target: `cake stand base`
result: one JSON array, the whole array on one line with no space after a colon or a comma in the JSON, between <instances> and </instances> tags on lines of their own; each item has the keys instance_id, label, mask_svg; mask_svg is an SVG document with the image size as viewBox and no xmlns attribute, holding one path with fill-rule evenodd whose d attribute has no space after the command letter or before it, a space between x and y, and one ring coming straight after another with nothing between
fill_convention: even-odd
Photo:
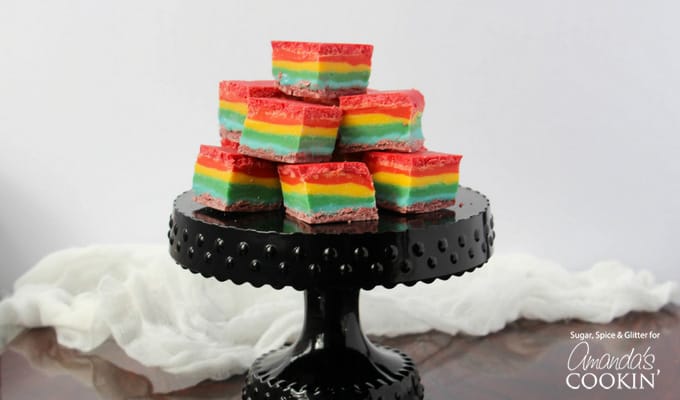
<instances>
[{"instance_id":1,"label":"cake stand base","mask_svg":"<svg viewBox=\"0 0 680 400\"><path fill-rule=\"evenodd\" d=\"M248 374L243 392L243 400L275 399L296 400L302 399L317 400L351 399L414 400L423 398L423 390L419 376L411 359L397 350L373 345L362 332L358 314L359 289L308 289L305 293L306 304L305 321L301 336L295 344L266 354L257 359Z\"/></svg>"}]
</instances>

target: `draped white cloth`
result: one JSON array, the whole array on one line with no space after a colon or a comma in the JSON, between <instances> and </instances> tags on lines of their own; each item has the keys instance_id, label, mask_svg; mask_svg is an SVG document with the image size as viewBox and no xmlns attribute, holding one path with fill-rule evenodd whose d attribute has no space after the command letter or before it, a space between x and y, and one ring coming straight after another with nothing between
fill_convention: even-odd
<instances>
[{"instance_id":1,"label":"draped white cloth","mask_svg":"<svg viewBox=\"0 0 680 400\"><path fill-rule=\"evenodd\" d=\"M294 340L300 329L303 316L303 294L292 289L276 290L269 287L254 288L248 284L240 286L192 274L182 269L171 259L165 246L101 245L60 251L49 255L16 281L13 294L0 302L0 349L26 327L54 326L61 345L90 352L111 338L131 357L146 366L179 375L187 385L209 378L220 379L245 371L259 354ZM601 262L582 272L569 271L554 263L527 255L494 255L487 266L458 278L410 287L379 288L361 293L361 318L365 333L388 336L437 330L452 334L484 335L502 329L506 324L519 318L529 318L550 321L573 318L594 322L607 322L630 311L656 311L669 302L680 302L680 291L676 282L657 283L648 271L636 271L615 261Z\"/></svg>"}]
</instances>

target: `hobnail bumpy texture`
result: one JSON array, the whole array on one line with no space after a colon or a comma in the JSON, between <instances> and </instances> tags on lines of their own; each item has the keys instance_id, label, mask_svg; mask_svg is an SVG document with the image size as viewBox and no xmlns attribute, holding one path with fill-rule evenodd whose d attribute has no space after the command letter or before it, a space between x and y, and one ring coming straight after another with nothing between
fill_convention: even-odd
<instances>
[{"instance_id":1,"label":"hobnail bumpy texture","mask_svg":"<svg viewBox=\"0 0 680 400\"><path fill-rule=\"evenodd\" d=\"M168 238L172 257L183 267L207 277L213 277L221 281L229 279L238 284L249 282L256 287L268 284L277 289L288 285L300 290L312 287L357 287L368 289L381 285L390 288L400 283L410 286L419 281L430 282L437 278L447 279L452 275L459 276L484 264L491 255L495 238L494 223L485 196L467 189L462 189L460 194L474 202L468 216L439 224L422 224L419 215L406 220L412 225L401 231L376 231L374 225L367 225L367 231L334 234L301 232L293 233L284 232L281 225L286 216L281 212L271 212L258 215L231 214L205 210L191 200L191 192L186 192L177 198L169 223ZM338 224L342 228L351 224ZM460 206L453 206L454 213Z\"/></svg>"},{"instance_id":2,"label":"hobnail bumpy texture","mask_svg":"<svg viewBox=\"0 0 680 400\"><path fill-rule=\"evenodd\" d=\"M269 377L269 372L262 367L262 361L278 350L264 354L255 361L246 378L246 384L242 390L242 400L271 400L275 399L288 400L415 400L422 400L424 395L424 389L417 371L411 359L399 350L379 345L383 349L396 353L403 360L402 367L397 371L392 371L390 380L380 379L373 382L361 382L346 386L340 386L326 387L303 385L297 382L278 380ZM342 375L342 370L337 372Z\"/></svg>"}]
</instances>

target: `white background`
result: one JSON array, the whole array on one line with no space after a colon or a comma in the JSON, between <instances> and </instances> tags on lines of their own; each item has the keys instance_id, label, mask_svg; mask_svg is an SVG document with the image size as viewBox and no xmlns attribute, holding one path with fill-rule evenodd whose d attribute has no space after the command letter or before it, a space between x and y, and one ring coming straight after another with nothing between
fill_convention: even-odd
<instances>
[{"instance_id":1,"label":"white background","mask_svg":"<svg viewBox=\"0 0 680 400\"><path fill-rule=\"evenodd\" d=\"M422 126L430 149L464 154L460 183L483 191L491 198L497 229L497 252L525 251L557 261L571 269L584 269L597 260L616 258L637 269L651 269L659 278L680 278L680 231L680 162L676 159L680 146L680 8L677 1L444 1L423 5L424 1L259 2L253 1L0 1L0 293L8 293L13 281L45 254L63 247L115 242L164 243L173 197L190 187L194 160L200 143L218 143L217 88L221 79L268 79L270 75L270 39L374 43L371 86L380 89L419 88L428 101Z\"/></svg>"}]
</instances>

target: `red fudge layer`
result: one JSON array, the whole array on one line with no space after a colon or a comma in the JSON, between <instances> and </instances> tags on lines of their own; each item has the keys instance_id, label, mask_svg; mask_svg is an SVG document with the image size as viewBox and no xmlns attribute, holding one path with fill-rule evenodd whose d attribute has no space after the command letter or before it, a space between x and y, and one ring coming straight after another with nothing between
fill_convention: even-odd
<instances>
[{"instance_id":1,"label":"red fudge layer","mask_svg":"<svg viewBox=\"0 0 680 400\"><path fill-rule=\"evenodd\" d=\"M241 81L237 80L232 80L230 81L221 81L219 85L219 99L229 101L245 101L251 97L277 97L282 95L278 89L274 80Z\"/></svg>"}]
</instances>

